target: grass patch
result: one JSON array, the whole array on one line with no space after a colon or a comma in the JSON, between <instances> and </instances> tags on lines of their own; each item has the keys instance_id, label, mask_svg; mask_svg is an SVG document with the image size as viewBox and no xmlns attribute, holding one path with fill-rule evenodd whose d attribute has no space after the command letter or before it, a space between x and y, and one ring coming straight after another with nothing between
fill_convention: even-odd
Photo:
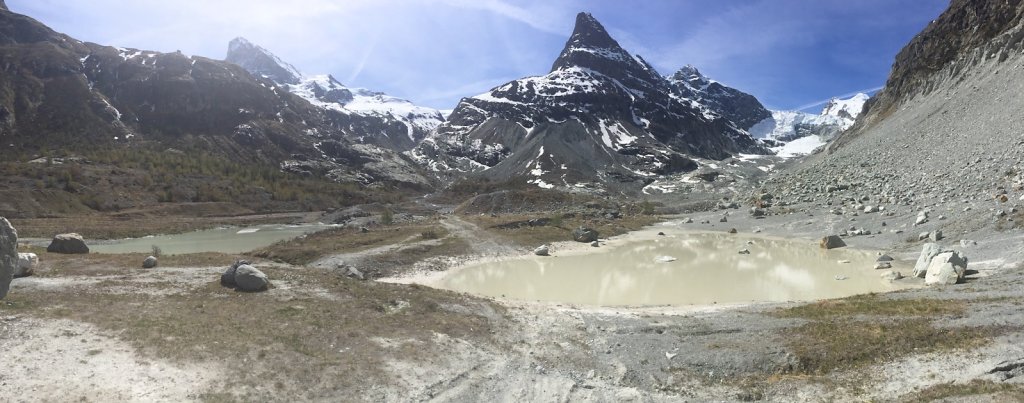
<instances>
[{"instance_id":1,"label":"grass patch","mask_svg":"<svg viewBox=\"0 0 1024 403\"><path fill-rule=\"evenodd\" d=\"M932 386L901 399L904 403L925 403L955 397L978 397L977 401L1024 401L1024 386L983 380L972 380L971 382L960 384L943 384Z\"/></svg>"},{"instance_id":2,"label":"grass patch","mask_svg":"<svg viewBox=\"0 0 1024 403\"><path fill-rule=\"evenodd\" d=\"M815 320L832 319L859 315L880 316L922 317L941 316L958 316L964 314L966 308L963 301L931 299L889 299L876 294L865 294L837 300L825 300L790 308L782 309L774 314L779 317L800 318Z\"/></svg>"},{"instance_id":3,"label":"grass patch","mask_svg":"<svg viewBox=\"0 0 1024 403\"><path fill-rule=\"evenodd\" d=\"M795 372L809 374L824 374L833 370L851 368L895 359L909 354L976 347L985 343L997 332L991 328L940 328L933 326L931 320L921 318L909 319L887 319L867 321L840 319L831 319L807 323L792 330L786 343L798 362Z\"/></svg>"},{"instance_id":4,"label":"grass patch","mask_svg":"<svg viewBox=\"0 0 1024 403\"><path fill-rule=\"evenodd\" d=\"M302 217L302 214L290 213L225 217L209 217L197 212L193 216L181 215L163 216L149 213L129 214L83 215L70 217L48 218L33 218L11 219L11 223L17 230L20 238L50 238L59 233L78 233L88 239L112 239L135 238L158 234L174 234L215 228L223 226L249 226L265 224L274 224L291 222Z\"/></svg>"},{"instance_id":5,"label":"grass patch","mask_svg":"<svg viewBox=\"0 0 1024 403\"><path fill-rule=\"evenodd\" d=\"M520 246L534 246L546 243L572 240L571 231L579 226L586 226L597 230L602 238L612 237L634 231L661 221L660 217L647 215L627 215L617 219L608 219L601 217L568 217L560 215L548 216L526 215L501 215L497 216L465 216L464 219L473 223L484 229L500 235ZM548 218L552 221L546 226L530 226L526 225L510 229L508 224L527 221L534 218Z\"/></svg>"},{"instance_id":6,"label":"grass patch","mask_svg":"<svg viewBox=\"0 0 1024 403\"><path fill-rule=\"evenodd\" d=\"M253 256L296 265L303 265L311 263L322 257L333 254L355 252L381 246L421 240L424 233L431 233L437 238L446 237L449 231L432 221L428 223L415 224L376 228L365 233L356 228L334 228L310 234L304 237L278 242L250 253Z\"/></svg>"}]
</instances>

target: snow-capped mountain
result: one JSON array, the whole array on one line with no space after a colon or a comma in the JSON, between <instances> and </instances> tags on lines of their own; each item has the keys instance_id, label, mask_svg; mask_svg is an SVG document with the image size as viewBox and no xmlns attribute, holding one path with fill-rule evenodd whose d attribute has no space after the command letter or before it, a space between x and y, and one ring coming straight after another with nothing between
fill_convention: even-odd
<instances>
[{"instance_id":1,"label":"snow-capped mountain","mask_svg":"<svg viewBox=\"0 0 1024 403\"><path fill-rule=\"evenodd\" d=\"M747 130L756 124L770 117L771 113L754 96L724 85L703 75L693 65L687 65L671 76L667 78L673 89L673 94L680 98L690 101L694 105L708 110L733 122L740 129Z\"/></svg>"},{"instance_id":2,"label":"snow-capped mountain","mask_svg":"<svg viewBox=\"0 0 1024 403\"><path fill-rule=\"evenodd\" d=\"M863 93L859 93L850 98L844 99L832 98L825 107L821 113L822 116L836 116L850 122L844 126L844 130L850 127L862 111L865 104L871 96Z\"/></svg>"},{"instance_id":3,"label":"snow-capped mountain","mask_svg":"<svg viewBox=\"0 0 1024 403\"><path fill-rule=\"evenodd\" d=\"M359 141L385 146L404 151L413 147L445 120L444 116L436 109L416 105L407 100L360 88L347 87L330 75L319 75L307 76L269 51L242 38L235 38L229 45L227 61L238 64L253 74L270 79L283 88L303 98L318 107L344 115L349 118L340 117L342 125L346 125L356 133Z\"/></svg>"},{"instance_id":4,"label":"snow-capped mountain","mask_svg":"<svg viewBox=\"0 0 1024 403\"><path fill-rule=\"evenodd\" d=\"M756 138L772 141L777 143L771 148L781 156L791 156L808 154L834 138L843 131L851 127L863 108L864 103L870 98L867 94L859 93L847 99L832 98L818 115L797 111L771 111L771 117L763 120L749 129L750 134Z\"/></svg>"},{"instance_id":5,"label":"snow-capped mountain","mask_svg":"<svg viewBox=\"0 0 1024 403\"><path fill-rule=\"evenodd\" d=\"M722 159L739 152L768 153L767 149L730 121L692 101L676 94L672 84L639 56L626 52L589 13L579 13L574 31L548 74L512 81L479 95L463 99L445 123L412 152L413 156L439 174L474 173L488 179L502 181L522 179L543 188L624 190L640 188L657 176L693 170L698 166L690 157Z\"/></svg>"}]
</instances>

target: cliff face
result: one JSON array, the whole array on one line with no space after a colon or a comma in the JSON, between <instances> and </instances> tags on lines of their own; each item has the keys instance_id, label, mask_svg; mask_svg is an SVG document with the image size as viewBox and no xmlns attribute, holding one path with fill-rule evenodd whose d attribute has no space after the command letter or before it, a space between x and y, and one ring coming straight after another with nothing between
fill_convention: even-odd
<instances>
[{"instance_id":1,"label":"cliff face","mask_svg":"<svg viewBox=\"0 0 1024 403\"><path fill-rule=\"evenodd\" d=\"M967 76L978 73L976 66L987 61L1002 62L1024 50L1024 0L953 0L947 10L915 37L897 55L884 89L873 97L867 104L866 109L853 128L842 135L829 149L835 149L842 146L890 115L902 105L918 96L926 96L955 82L963 81Z\"/></svg>"}]
</instances>

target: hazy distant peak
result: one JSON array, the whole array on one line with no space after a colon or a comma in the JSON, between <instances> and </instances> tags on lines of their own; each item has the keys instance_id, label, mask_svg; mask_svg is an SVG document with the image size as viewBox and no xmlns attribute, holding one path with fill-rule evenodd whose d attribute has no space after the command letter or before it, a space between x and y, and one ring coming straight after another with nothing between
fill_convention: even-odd
<instances>
[{"instance_id":1,"label":"hazy distant peak","mask_svg":"<svg viewBox=\"0 0 1024 403\"><path fill-rule=\"evenodd\" d=\"M234 63L257 75L263 76L281 84L298 84L304 76L293 66L285 62L269 51L253 43L242 37L237 37L230 42L226 61Z\"/></svg>"}]
</instances>

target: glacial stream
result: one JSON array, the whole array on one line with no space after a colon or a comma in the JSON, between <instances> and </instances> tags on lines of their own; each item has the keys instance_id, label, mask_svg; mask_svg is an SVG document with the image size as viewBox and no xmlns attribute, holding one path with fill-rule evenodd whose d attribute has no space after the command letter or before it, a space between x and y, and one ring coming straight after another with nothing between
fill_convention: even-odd
<instances>
[{"instance_id":1,"label":"glacial stream","mask_svg":"<svg viewBox=\"0 0 1024 403\"><path fill-rule=\"evenodd\" d=\"M268 246L276 242L290 239L328 228L328 225L320 224L288 225L272 224L238 228L234 227L203 230L177 234L153 236L120 240L88 242L91 252L116 254L121 253L150 253L154 245L159 247L164 254L182 254L208 252L241 253Z\"/></svg>"},{"instance_id":2,"label":"glacial stream","mask_svg":"<svg viewBox=\"0 0 1024 403\"><path fill-rule=\"evenodd\" d=\"M699 305L760 302L801 301L843 297L863 293L889 291L897 287L879 278L882 270L873 270L877 253L843 248L823 251L815 242L777 239L733 234L672 232L662 237L645 231L611 241L599 248L574 248L563 253L554 250L551 257L532 256L495 262L473 264L453 271L429 285L441 288L487 296L527 301L544 301L599 306Z\"/></svg>"}]
</instances>

